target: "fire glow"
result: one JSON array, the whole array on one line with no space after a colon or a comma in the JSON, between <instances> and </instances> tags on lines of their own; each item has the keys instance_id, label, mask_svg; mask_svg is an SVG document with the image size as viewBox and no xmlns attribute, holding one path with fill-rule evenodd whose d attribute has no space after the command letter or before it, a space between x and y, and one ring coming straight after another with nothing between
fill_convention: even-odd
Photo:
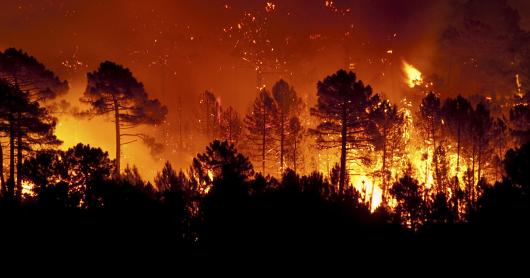
<instances>
[{"instance_id":1,"label":"fire glow","mask_svg":"<svg viewBox=\"0 0 530 278\"><path fill-rule=\"evenodd\" d=\"M405 75L405 80L409 87L413 88L417 86L421 86L423 83L423 76L422 74L417 68L403 60L402 62L403 66L402 68Z\"/></svg>"}]
</instances>

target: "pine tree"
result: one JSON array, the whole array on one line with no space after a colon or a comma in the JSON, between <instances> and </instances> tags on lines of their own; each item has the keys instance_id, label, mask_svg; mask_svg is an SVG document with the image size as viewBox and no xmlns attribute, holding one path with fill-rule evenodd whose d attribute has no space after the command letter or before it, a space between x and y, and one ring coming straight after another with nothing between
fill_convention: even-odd
<instances>
[{"instance_id":1,"label":"pine tree","mask_svg":"<svg viewBox=\"0 0 530 278\"><path fill-rule=\"evenodd\" d=\"M240 118L239 113L231 106L226 109L222 110L221 114L220 125L220 138L228 141L228 142L237 146L241 138L243 126L243 124Z\"/></svg>"},{"instance_id":2,"label":"pine tree","mask_svg":"<svg viewBox=\"0 0 530 278\"><path fill-rule=\"evenodd\" d=\"M448 98L444 103L442 108L442 112L444 123L444 127L449 135L456 143L457 154L456 169L457 175L460 171L460 159L462 147L466 139L465 139L468 132L470 118L472 109L471 105L468 100L459 95L456 99Z\"/></svg>"},{"instance_id":3,"label":"pine tree","mask_svg":"<svg viewBox=\"0 0 530 278\"><path fill-rule=\"evenodd\" d=\"M14 87L14 91L25 95L21 98L27 98L27 101L21 100L20 107L31 108L25 104L41 101L53 100L58 96L67 92L68 88L68 83L59 79L53 72L49 70L35 58L29 55L23 51L12 48L8 48L4 52L0 52L0 80ZM22 162L23 156L23 135L26 131L21 130L23 122L28 120L21 119L24 113L21 111L15 115L12 115L10 132L10 145L14 146L15 137L17 144L16 155L18 160L17 164L19 169ZM10 164L13 165L15 158L14 152L10 150ZM17 188L21 188L21 179L17 173L16 184L17 182ZM32 112L37 112L37 108ZM48 114L48 110L44 113Z\"/></svg>"},{"instance_id":4,"label":"pine tree","mask_svg":"<svg viewBox=\"0 0 530 278\"><path fill-rule=\"evenodd\" d=\"M278 154L280 166L280 171L282 175L286 164L285 157L291 144L295 142L290 141L289 130L289 122L293 116L298 116L302 106L302 100L297 95L295 89L282 79L275 83L272 89L272 95L276 105L277 109L274 122L276 136L279 142L279 147Z\"/></svg>"},{"instance_id":5,"label":"pine tree","mask_svg":"<svg viewBox=\"0 0 530 278\"><path fill-rule=\"evenodd\" d=\"M208 142L213 139L218 138L220 130L221 108L219 101L215 95L210 91L205 91L202 95L199 104L199 113L198 117L201 130L204 137Z\"/></svg>"},{"instance_id":6,"label":"pine tree","mask_svg":"<svg viewBox=\"0 0 530 278\"><path fill-rule=\"evenodd\" d=\"M115 175L119 176L120 170L121 146L135 141L122 143L122 137L136 137L143 140L150 139L147 135L139 133L122 133L122 130L134 128L140 125L154 125L161 124L165 119L167 112L167 108L160 103L158 99L150 99L142 83L137 80L129 69L110 61L104 61L96 71L87 74L88 83L81 101L90 104L91 108L87 113L95 115L100 115L113 114L116 136L116 146Z\"/></svg>"},{"instance_id":7,"label":"pine tree","mask_svg":"<svg viewBox=\"0 0 530 278\"><path fill-rule=\"evenodd\" d=\"M291 158L292 162L292 169L297 173L299 163L302 159L301 153L302 153L300 145L303 139L304 132L304 128L301 124L299 117L295 116L290 118L288 129L288 135L287 139L290 144L290 150L288 153L287 157Z\"/></svg>"},{"instance_id":8,"label":"pine tree","mask_svg":"<svg viewBox=\"0 0 530 278\"><path fill-rule=\"evenodd\" d=\"M362 81L358 80L353 72L347 72L343 70L339 70L338 72L318 82L317 87L318 102L316 106L311 109L311 114L319 119L320 123L312 131L317 137L317 143L320 149L325 149L336 148L340 149L340 168L339 191L343 193L346 179L346 166L348 151L352 149L360 149L367 148L371 140L367 132L370 126L369 115L369 110L372 106L372 90L370 86L365 86ZM367 159L361 156L354 159Z\"/></svg>"},{"instance_id":9,"label":"pine tree","mask_svg":"<svg viewBox=\"0 0 530 278\"><path fill-rule=\"evenodd\" d=\"M423 98L420 106L419 117L419 121L420 133L423 134L425 143L432 149L432 154L429 157L434 158L434 153L436 150L441 128L441 113L440 100L438 96L433 92L428 92ZM432 159L434 166L434 172L436 172L438 167L436 160ZM429 155L427 152L426 156L428 157Z\"/></svg>"},{"instance_id":10,"label":"pine tree","mask_svg":"<svg viewBox=\"0 0 530 278\"><path fill-rule=\"evenodd\" d=\"M398 157L404 147L403 136L403 127L405 120L403 113L398 112L397 106L391 104L389 100L384 99L378 101L375 104L370 115L370 120L374 123L376 132L374 143L376 150L380 151L382 163L380 171L381 178L382 200L385 205L387 199L388 183L391 176L391 171L395 157Z\"/></svg>"},{"instance_id":11,"label":"pine tree","mask_svg":"<svg viewBox=\"0 0 530 278\"><path fill-rule=\"evenodd\" d=\"M33 145L57 145L61 143L54 135L54 131L56 123L56 119L50 115L46 109L40 106L38 102L30 100L28 94L15 87L4 82L0 82L0 119L0 127L4 133L9 134L10 156L10 171L8 182L4 184L2 190L8 198L12 199L16 193L17 200L21 197L22 183L22 171L23 151L27 152L31 151ZM16 159L15 156L15 150L17 150Z\"/></svg>"},{"instance_id":12,"label":"pine tree","mask_svg":"<svg viewBox=\"0 0 530 278\"><path fill-rule=\"evenodd\" d=\"M256 160L261 162L262 174L265 175L266 171L266 162L273 151L275 147L275 142L273 138L274 126L274 119L277 109L273 99L270 94L266 89L260 91L244 121L247 131L247 138L250 155L256 159Z\"/></svg>"}]
</instances>

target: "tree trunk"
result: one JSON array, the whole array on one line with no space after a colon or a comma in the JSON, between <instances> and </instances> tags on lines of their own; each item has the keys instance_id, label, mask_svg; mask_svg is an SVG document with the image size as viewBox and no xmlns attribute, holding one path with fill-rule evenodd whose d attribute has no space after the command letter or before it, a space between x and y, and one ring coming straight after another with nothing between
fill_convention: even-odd
<instances>
[{"instance_id":1,"label":"tree trunk","mask_svg":"<svg viewBox=\"0 0 530 278\"><path fill-rule=\"evenodd\" d=\"M4 177L3 166L3 147L0 140L0 191L2 195L5 195L6 191L6 186Z\"/></svg>"},{"instance_id":2,"label":"tree trunk","mask_svg":"<svg viewBox=\"0 0 530 278\"><path fill-rule=\"evenodd\" d=\"M8 192L8 198L11 199L14 195L15 170L15 125L13 117L11 115L9 124L10 126L10 167L10 174L7 185L8 187L7 194Z\"/></svg>"},{"instance_id":3,"label":"tree trunk","mask_svg":"<svg viewBox=\"0 0 530 278\"><path fill-rule=\"evenodd\" d=\"M297 148L297 137L295 137L294 144L293 161L293 166L295 173L297 170L297 165L296 165L297 163L296 158L297 160L296 156Z\"/></svg>"},{"instance_id":4,"label":"tree trunk","mask_svg":"<svg viewBox=\"0 0 530 278\"><path fill-rule=\"evenodd\" d=\"M228 125L229 131L229 142L232 143L232 111L230 108L229 113Z\"/></svg>"},{"instance_id":5,"label":"tree trunk","mask_svg":"<svg viewBox=\"0 0 530 278\"><path fill-rule=\"evenodd\" d=\"M116 143L116 149L115 170L115 174L114 172L115 177L119 177L120 176L120 172L121 148L121 142L120 127L119 106L118 102L115 96L113 96L114 107L115 113L115 123Z\"/></svg>"},{"instance_id":6,"label":"tree trunk","mask_svg":"<svg viewBox=\"0 0 530 278\"><path fill-rule=\"evenodd\" d=\"M473 205L475 197L474 195L475 193L475 158L476 148L475 144L473 144L472 157L472 169L471 176L472 174L471 181L471 189L470 187L471 193L470 191L471 195L470 205Z\"/></svg>"},{"instance_id":7,"label":"tree trunk","mask_svg":"<svg viewBox=\"0 0 530 278\"><path fill-rule=\"evenodd\" d=\"M438 176L439 170L438 162L438 158L436 157L435 156L436 152L436 148L435 129L435 117L433 114L433 119L431 128L433 144L433 155L432 159L434 160L435 168L433 173L434 175L433 177L439 185L441 184Z\"/></svg>"},{"instance_id":8,"label":"tree trunk","mask_svg":"<svg viewBox=\"0 0 530 278\"><path fill-rule=\"evenodd\" d=\"M266 109L264 106L263 110L262 129L262 173L265 177L265 163L266 145Z\"/></svg>"},{"instance_id":9,"label":"tree trunk","mask_svg":"<svg viewBox=\"0 0 530 278\"><path fill-rule=\"evenodd\" d=\"M284 143L285 139L284 124L284 113L282 110L280 113L280 136L280 170L283 175L284 167L284 162L283 164L284 158Z\"/></svg>"},{"instance_id":10,"label":"tree trunk","mask_svg":"<svg viewBox=\"0 0 530 278\"><path fill-rule=\"evenodd\" d=\"M347 112L346 108L347 102L342 103L343 107L341 125L342 125L341 136L341 166L340 171L339 190L339 194L342 194L344 190L345 183L346 165L346 161L347 127Z\"/></svg>"},{"instance_id":11,"label":"tree trunk","mask_svg":"<svg viewBox=\"0 0 530 278\"><path fill-rule=\"evenodd\" d=\"M456 169L457 177L459 172L460 169L459 164L460 155L460 151L461 133L461 126L459 121L457 129L457 158Z\"/></svg>"},{"instance_id":12,"label":"tree trunk","mask_svg":"<svg viewBox=\"0 0 530 278\"><path fill-rule=\"evenodd\" d=\"M17 131L17 161L16 165L17 169L16 170L17 174L15 195L16 195L16 199L17 201L21 200L22 192L22 181L21 177L22 167L22 142L21 121L21 114L22 113L18 112Z\"/></svg>"},{"instance_id":13,"label":"tree trunk","mask_svg":"<svg viewBox=\"0 0 530 278\"><path fill-rule=\"evenodd\" d=\"M477 157L478 168L477 173L477 183L479 183L482 175L482 156L482 147L479 143Z\"/></svg>"},{"instance_id":14,"label":"tree trunk","mask_svg":"<svg viewBox=\"0 0 530 278\"><path fill-rule=\"evenodd\" d=\"M387 185L386 178L387 167L386 163L387 153L387 129L385 125L383 135L383 147L382 166L381 172L382 178L382 203L386 205L386 189Z\"/></svg>"}]
</instances>

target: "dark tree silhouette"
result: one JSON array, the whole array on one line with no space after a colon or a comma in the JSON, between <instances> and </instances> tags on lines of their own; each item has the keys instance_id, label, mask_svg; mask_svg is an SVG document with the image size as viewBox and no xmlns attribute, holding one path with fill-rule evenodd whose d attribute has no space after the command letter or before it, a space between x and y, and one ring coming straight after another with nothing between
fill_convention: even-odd
<instances>
[{"instance_id":1,"label":"dark tree silhouette","mask_svg":"<svg viewBox=\"0 0 530 278\"><path fill-rule=\"evenodd\" d=\"M448 133L452 139L456 142L457 156L456 167L456 171L459 172L460 170L460 157L463 143L467 141L464 137L468 134L468 129L470 125L470 120L472 109L472 107L468 100L459 95L455 98L457 99L449 98L444 102L442 109L443 118L445 123L445 128L449 131Z\"/></svg>"},{"instance_id":2,"label":"dark tree silhouette","mask_svg":"<svg viewBox=\"0 0 530 278\"><path fill-rule=\"evenodd\" d=\"M410 175L406 174L405 176L399 179L399 181L395 182L390 190L390 193L397 201L396 213L400 216L404 224L409 225L415 231L422 224L425 212L425 204L422 197L423 194L417 180L413 179Z\"/></svg>"},{"instance_id":3,"label":"dark tree silhouette","mask_svg":"<svg viewBox=\"0 0 530 278\"><path fill-rule=\"evenodd\" d=\"M440 100L438 96L433 92L428 92L423 98L420 106L419 117L419 123L420 131L424 137L424 143L428 146L432 146L432 151L431 158L433 162L434 166L434 172L437 171L438 165L434 157L434 153L437 149L437 145L440 134L441 120L441 113ZM425 156L429 156L428 152ZM439 182L440 185L443 182Z\"/></svg>"},{"instance_id":4,"label":"dark tree silhouette","mask_svg":"<svg viewBox=\"0 0 530 278\"><path fill-rule=\"evenodd\" d=\"M340 159L340 173L339 188L340 192L344 191L346 177L346 165L348 150L355 149L361 149L368 146L370 142L370 138L366 132L370 126L369 115L369 110L372 105L372 90L370 86L365 86L362 81L356 79L356 75L352 72L347 72L343 70L339 70L338 72L318 82L317 87L318 102L316 106L311 109L311 114L319 119L320 123L312 132L317 135L317 142L320 148L324 149L335 148L339 148L341 152ZM365 157L356 157L356 159L365 159Z\"/></svg>"},{"instance_id":5,"label":"dark tree silhouette","mask_svg":"<svg viewBox=\"0 0 530 278\"><path fill-rule=\"evenodd\" d=\"M513 143L513 139L510 135L510 131L505 119L503 118L495 118L492 124L492 134L494 135L492 139L493 140L492 145L494 155L493 156L493 165L495 169L495 180L501 180L504 173L504 163L503 159L508 147Z\"/></svg>"},{"instance_id":6,"label":"dark tree silhouette","mask_svg":"<svg viewBox=\"0 0 530 278\"><path fill-rule=\"evenodd\" d=\"M10 48L0 53L0 79L1 79L29 94L29 98L34 101L39 100L46 100L53 99L62 94L66 93L69 88L67 81L61 81L53 72L49 70L35 58L20 50Z\"/></svg>"},{"instance_id":7,"label":"dark tree silhouette","mask_svg":"<svg viewBox=\"0 0 530 278\"><path fill-rule=\"evenodd\" d=\"M272 89L272 95L277 107L277 113L273 116L275 116L274 124L276 136L279 143L279 148L278 152L280 167L280 173L283 173L286 163L284 159L289 149L293 143L290 139L289 120L294 116L298 117L302 106L302 100L298 97L294 88L282 79L275 83Z\"/></svg>"},{"instance_id":8,"label":"dark tree silhouette","mask_svg":"<svg viewBox=\"0 0 530 278\"><path fill-rule=\"evenodd\" d=\"M35 185L34 191L40 196L40 200L46 205L51 204L55 206L79 208L91 208L102 207L98 195L98 191L110 177L113 167L113 163L108 157L108 153L98 148L93 148L88 145L79 144L63 152L59 150L48 150L38 151L35 156L30 158L25 161L22 167L24 175L24 179Z\"/></svg>"},{"instance_id":9,"label":"dark tree silhouette","mask_svg":"<svg viewBox=\"0 0 530 278\"><path fill-rule=\"evenodd\" d=\"M375 148L381 152L382 165L380 170L382 195L382 201L385 205L387 201L388 182L391 176L391 171L395 158L399 156L403 149L405 143L403 140L403 127L405 120L403 113L398 112L397 106L391 104L389 100L382 100L378 101L370 114L370 118L375 124L376 134L374 142Z\"/></svg>"},{"instance_id":10,"label":"dark tree silhouette","mask_svg":"<svg viewBox=\"0 0 530 278\"><path fill-rule=\"evenodd\" d=\"M224 109L221 114L220 124L221 138L228 141L228 142L237 146L241 138L243 129L243 123L240 118L239 114L231 105L228 109Z\"/></svg>"},{"instance_id":11,"label":"dark tree silhouette","mask_svg":"<svg viewBox=\"0 0 530 278\"><path fill-rule=\"evenodd\" d=\"M23 151L25 146L23 136L28 133L28 125L24 130L23 124L36 123L35 120L39 115L33 115L34 120L24 119L21 117L34 113L43 112L48 115L46 111L35 107L37 101L44 101L53 99L60 95L65 93L68 89L68 85L66 81L62 81L35 58L20 50L9 48L0 53L0 80L14 87L15 91L20 94L25 94L21 97L27 100L18 100L15 106L19 108L19 111L13 114L11 119L10 140L10 146L16 146L17 156L17 165L19 169L22 163ZM14 165L14 152L10 152L10 164ZM21 188L21 179L17 177L17 188ZM33 103L33 108L27 105L21 104L24 103ZM43 119L42 123L52 118L46 116L46 120ZM14 177L10 176L10 181L15 182ZM12 141L16 138L16 144ZM12 102L13 106L16 103ZM35 125L34 128L39 128Z\"/></svg>"},{"instance_id":12,"label":"dark tree silhouette","mask_svg":"<svg viewBox=\"0 0 530 278\"><path fill-rule=\"evenodd\" d=\"M191 217L193 214L193 200L196 199L197 192L193 190L189 180L181 170L178 174L167 160L161 172L157 173L154 181L160 196L160 201L167 210L170 218L175 222L177 231L183 235L189 234L189 225L191 225Z\"/></svg>"},{"instance_id":13,"label":"dark tree silhouette","mask_svg":"<svg viewBox=\"0 0 530 278\"><path fill-rule=\"evenodd\" d=\"M478 196L477 197L476 187L483 177L484 167L485 161L490 161L492 153L491 144L493 118L492 120L489 110L480 102L473 111L471 120L472 122L470 129L471 133L472 146L471 151L471 160L472 158L471 168L469 172L471 174L470 191L470 204L474 204Z\"/></svg>"},{"instance_id":14,"label":"dark tree silhouette","mask_svg":"<svg viewBox=\"0 0 530 278\"><path fill-rule=\"evenodd\" d=\"M302 157L301 153L302 153L300 145L302 141L304 134L304 129L300 121L299 117L296 116L291 118L289 121L288 130L288 140L291 145L290 152L286 155L292 159L292 168L296 173L298 164Z\"/></svg>"},{"instance_id":15,"label":"dark tree silhouette","mask_svg":"<svg viewBox=\"0 0 530 278\"><path fill-rule=\"evenodd\" d=\"M8 181L3 187L4 195L10 199L16 195L18 201L21 197L22 185L22 173L21 169L23 158L23 151L31 151L33 145L37 144L42 145L57 145L61 143L53 133L56 123L56 119L50 115L45 108L41 108L38 102L29 100L27 93L21 91L14 86L2 82L0 85L0 95L2 100L0 102L1 116L3 124L0 124L4 133L9 134L10 155L10 173ZM17 150L16 161L15 158L15 150ZM15 176L15 168L16 170L16 179Z\"/></svg>"},{"instance_id":16,"label":"dark tree silhouette","mask_svg":"<svg viewBox=\"0 0 530 278\"><path fill-rule=\"evenodd\" d=\"M121 146L136 141L122 142L122 137L136 137L148 142L150 137L140 133L123 133L122 130L136 127L140 125L156 125L163 122L167 113L167 108L160 103L158 99L150 99L142 83L137 80L129 69L110 61L104 61L96 71L87 74L88 83L81 101L91 105L91 109L88 113L95 115L113 114L116 133L116 144L115 175L119 177L120 171Z\"/></svg>"},{"instance_id":17,"label":"dark tree silhouette","mask_svg":"<svg viewBox=\"0 0 530 278\"><path fill-rule=\"evenodd\" d=\"M200 127L203 135L207 142L215 138L220 135L221 113L221 107L218 99L213 93L209 91L205 91L201 96L199 103L199 113L198 118Z\"/></svg>"},{"instance_id":18,"label":"dark tree silhouette","mask_svg":"<svg viewBox=\"0 0 530 278\"><path fill-rule=\"evenodd\" d=\"M530 141L530 95L527 93L520 96L515 96L515 101L514 106L510 108L509 115L509 120L510 128L511 132L520 145Z\"/></svg>"},{"instance_id":19,"label":"dark tree silhouette","mask_svg":"<svg viewBox=\"0 0 530 278\"><path fill-rule=\"evenodd\" d=\"M261 162L262 174L265 175L266 171L266 164L267 158L274 149L276 145L273 139L274 125L274 115L278 112L274 101L267 90L263 89L259 93L252 106L246 116L244 121L247 131L247 137L249 152L254 157L259 157L259 161Z\"/></svg>"},{"instance_id":20,"label":"dark tree silhouette","mask_svg":"<svg viewBox=\"0 0 530 278\"><path fill-rule=\"evenodd\" d=\"M210 186L216 179L226 179L230 181L233 179L243 183L254 174L252 165L247 157L237 152L234 145L224 141L215 140L207 146L205 153L199 154L193 160L193 167L200 180Z\"/></svg>"}]
</instances>

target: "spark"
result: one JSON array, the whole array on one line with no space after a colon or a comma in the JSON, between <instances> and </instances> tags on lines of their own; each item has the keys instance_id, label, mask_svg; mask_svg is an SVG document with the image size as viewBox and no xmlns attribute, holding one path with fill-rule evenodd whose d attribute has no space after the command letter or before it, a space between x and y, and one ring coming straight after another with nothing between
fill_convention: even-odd
<instances>
[{"instance_id":1,"label":"spark","mask_svg":"<svg viewBox=\"0 0 530 278\"><path fill-rule=\"evenodd\" d=\"M265 8L266 12L271 13L269 12L273 12L275 11L276 5L275 4L271 2L267 2Z\"/></svg>"}]
</instances>

